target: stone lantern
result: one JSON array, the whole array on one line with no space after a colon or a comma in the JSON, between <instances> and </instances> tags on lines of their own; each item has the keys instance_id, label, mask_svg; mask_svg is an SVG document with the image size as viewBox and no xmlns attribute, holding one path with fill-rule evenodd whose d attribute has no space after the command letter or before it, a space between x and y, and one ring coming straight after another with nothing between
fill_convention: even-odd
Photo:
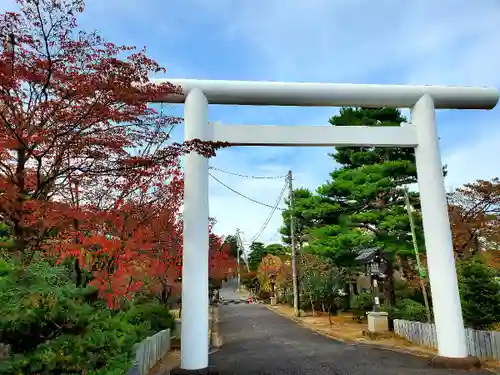
<instances>
[{"instance_id":1,"label":"stone lantern","mask_svg":"<svg viewBox=\"0 0 500 375\"><path fill-rule=\"evenodd\" d=\"M271 299L271 305L275 305L277 304L276 289L275 285L276 283L276 273L275 275L274 273L270 275L271 293L270 301Z\"/></svg>"},{"instance_id":2,"label":"stone lantern","mask_svg":"<svg viewBox=\"0 0 500 375\"><path fill-rule=\"evenodd\" d=\"M373 311L367 312L368 322L368 331L372 333L382 333L388 331L388 313L380 310L380 299L378 294L379 288L379 281L383 281L387 277L386 273L388 268L388 260L384 257L381 249L376 247L369 248L358 250L358 255L356 258L357 261L365 265L365 272L370 278L373 297Z\"/></svg>"}]
</instances>

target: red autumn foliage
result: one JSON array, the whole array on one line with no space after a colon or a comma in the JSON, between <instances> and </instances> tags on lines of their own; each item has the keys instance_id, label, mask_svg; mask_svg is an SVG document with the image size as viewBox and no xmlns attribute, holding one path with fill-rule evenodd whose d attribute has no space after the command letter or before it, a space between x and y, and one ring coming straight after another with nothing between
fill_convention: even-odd
<instances>
[{"instance_id":1,"label":"red autumn foliage","mask_svg":"<svg viewBox=\"0 0 500 375\"><path fill-rule=\"evenodd\" d=\"M230 254L230 244L226 243L223 237L212 233L210 233L209 244L210 242L209 255L209 275L210 279L220 282L221 280L225 279L236 272L237 268L237 260Z\"/></svg>"},{"instance_id":2,"label":"red autumn foliage","mask_svg":"<svg viewBox=\"0 0 500 375\"><path fill-rule=\"evenodd\" d=\"M179 88L167 83L151 84L148 76L165 71L142 50L137 52L134 47L114 45L96 34L77 30L76 17L85 8L82 0L18 0L20 12L0 14L0 28L4 42L0 57L0 216L12 229L14 244L10 254L27 263L37 256L56 256L59 260L74 259L77 285L85 285L89 280L113 306L121 299L140 292L164 293L177 285L182 254L182 221L178 214L182 201L182 173L179 157L189 152L197 152L207 157L215 155L215 150L226 145L219 143L207 143L196 140L179 144L170 142L170 132L179 119L161 115L147 105L161 95L179 93ZM226 265L223 253L216 252L211 268L217 269ZM211 241L219 247L219 239Z\"/></svg>"},{"instance_id":3,"label":"red autumn foliage","mask_svg":"<svg viewBox=\"0 0 500 375\"><path fill-rule=\"evenodd\" d=\"M500 179L495 178L490 181L480 180L467 184L448 195L448 208L450 220L455 254L458 258L463 259L485 251L496 251L500 250Z\"/></svg>"}]
</instances>

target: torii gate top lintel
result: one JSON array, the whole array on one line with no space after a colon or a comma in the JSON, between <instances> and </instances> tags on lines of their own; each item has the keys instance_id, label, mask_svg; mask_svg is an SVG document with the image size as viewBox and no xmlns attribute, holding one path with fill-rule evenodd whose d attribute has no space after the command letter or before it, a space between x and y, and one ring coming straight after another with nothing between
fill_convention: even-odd
<instances>
[{"instance_id":1,"label":"torii gate top lintel","mask_svg":"<svg viewBox=\"0 0 500 375\"><path fill-rule=\"evenodd\" d=\"M157 102L183 103L187 95L192 89L197 88L203 92L210 104L247 105L304 106L354 106L377 107L412 108L423 95L428 94L432 97L436 109L491 109L495 107L499 99L498 89L491 87L460 87L456 86L402 85L361 84L339 83L272 82L264 81L238 81L216 80L176 79L156 79L152 82L162 83L169 82L182 88L182 95L168 95Z\"/></svg>"}]
</instances>

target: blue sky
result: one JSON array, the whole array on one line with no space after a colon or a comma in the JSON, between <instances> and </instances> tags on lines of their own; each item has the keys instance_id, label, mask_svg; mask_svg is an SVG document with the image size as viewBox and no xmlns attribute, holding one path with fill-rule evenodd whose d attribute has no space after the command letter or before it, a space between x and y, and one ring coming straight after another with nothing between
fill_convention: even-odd
<instances>
[{"instance_id":1,"label":"blue sky","mask_svg":"<svg viewBox=\"0 0 500 375\"><path fill-rule=\"evenodd\" d=\"M87 0L87 9L79 24L87 29L96 29L109 40L119 44L147 46L149 54L168 70L165 77L218 79L409 84L430 84L500 86L500 2L496 0L471 1L467 0L307 0L168 0ZM500 143L500 109L489 111L439 111L438 118L443 160L448 166L447 187L454 187L479 178L487 179L500 175L500 163L496 160ZM325 148L258 148L227 148L211 161L213 166L232 172L248 175L284 175L290 168L295 176L295 186L314 188L327 180L335 165L326 154L333 150ZM209 113L210 119L230 124L323 125L338 110L334 108L297 108L212 106ZM269 213L269 209L243 199L211 180L211 215L218 219L217 232L228 235L240 227L248 241L258 232ZM268 204L274 204L284 182L280 180L257 181L239 178L213 171L217 178L243 194ZM281 218L277 212L259 239L264 242L276 241ZM164 106L165 113L182 115L182 106ZM0 10L13 9L14 0L0 0ZM181 140L183 127L179 127L174 135Z\"/></svg>"}]
</instances>

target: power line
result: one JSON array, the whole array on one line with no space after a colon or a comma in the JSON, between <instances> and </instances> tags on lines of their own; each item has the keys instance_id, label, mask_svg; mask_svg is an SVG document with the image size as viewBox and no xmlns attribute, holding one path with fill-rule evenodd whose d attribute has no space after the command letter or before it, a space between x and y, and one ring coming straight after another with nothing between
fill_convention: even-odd
<instances>
[{"instance_id":1,"label":"power line","mask_svg":"<svg viewBox=\"0 0 500 375\"><path fill-rule=\"evenodd\" d=\"M257 176L245 175L233 172L226 171L215 167L210 166L209 169L214 170L231 175L249 179L282 179L287 177L287 175L279 176Z\"/></svg>"},{"instance_id":2,"label":"power line","mask_svg":"<svg viewBox=\"0 0 500 375\"><path fill-rule=\"evenodd\" d=\"M220 184L225 187L229 190L238 195L252 202L269 208L273 208L276 206L271 205L258 201L243 194L237 191L231 187L221 181L209 173L209 176L219 183ZM285 209L277 207L275 209L279 210L284 211Z\"/></svg>"},{"instance_id":3,"label":"power line","mask_svg":"<svg viewBox=\"0 0 500 375\"><path fill-rule=\"evenodd\" d=\"M283 197L285 191L289 184L289 181L287 180L281 191L279 196L276 201L276 202L261 228L258 232L252 239L250 242L253 243L263 232L267 227L274 213L278 207L277 207L281 201Z\"/></svg>"},{"instance_id":4,"label":"power line","mask_svg":"<svg viewBox=\"0 0 500 375\"><path fill-rule=\"evenodd\" d=\"M269 241L274 241L278 237L282 235L280 231L281 230L277 230L269 239Z\"/></svg>"},{"instance_id":5,"label":"power line","mask_svg":"<svg viewBox=\"0 0 500 375\"><path fill-rule=\"evenodd\" d=\"M237 191L231 187L221 181L213 175L209 173L210 178L211 177L220 184L225 187L229 190L238 195L257 204L267 207L271 208L271 211L266 219L264 223L257 233L251 240L250 243L253 243L262 234L269 224L276 210L284 211L284 209L278 207L283 197L287 187L289 184L290 175L276 176L251 176L227 171L214 167L210 166L209 169L219 171L227 174L250 179L281 179L286 178L286 182L281 191L274 205L270 205L256 200L245 195Z\"/></svg>"}]
</instances>

